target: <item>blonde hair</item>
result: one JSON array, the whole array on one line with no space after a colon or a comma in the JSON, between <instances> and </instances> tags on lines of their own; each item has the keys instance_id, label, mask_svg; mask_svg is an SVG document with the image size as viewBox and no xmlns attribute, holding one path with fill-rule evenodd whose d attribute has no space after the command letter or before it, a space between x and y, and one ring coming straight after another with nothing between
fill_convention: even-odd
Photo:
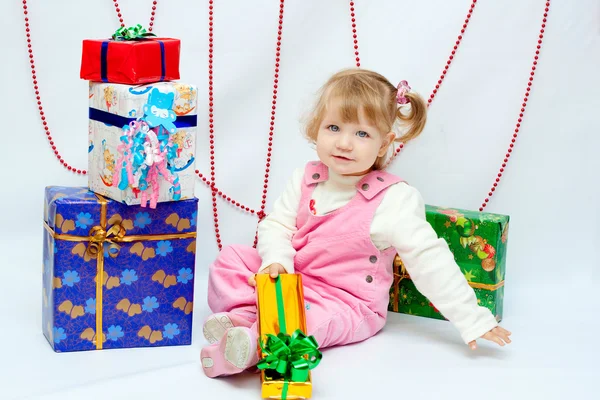
<instances>
[{"instance_id":1,"label":"blonde hair","mask_svg":"<svg viewBox=\"0 0 600 400\"><path fill-rule=\"evenodd\" d=\"M362 111L370 123L377 127L382 134L393 132L394 124L399 121L402 125L409 125L407 130L401 137L396 137L393 141L405 143L417 137L423 131L426 121L426 105L421 96L413 92L408 92L405 96L410 102L406 105L399 105L397 101L397 87L391 83L383 76L375 72L363 69L354 68L341 71L332 76L321 88L318 100L306 125L305 137L312 143L316 143L319 128L328 105L333 98L340 101L340 114L345 122L358 122L359 111ZM376 159L373 168L382 169L385 165L387 154ZM406 108L410 108L407 113L403 112Z\"/></svg>"}]
</instances>

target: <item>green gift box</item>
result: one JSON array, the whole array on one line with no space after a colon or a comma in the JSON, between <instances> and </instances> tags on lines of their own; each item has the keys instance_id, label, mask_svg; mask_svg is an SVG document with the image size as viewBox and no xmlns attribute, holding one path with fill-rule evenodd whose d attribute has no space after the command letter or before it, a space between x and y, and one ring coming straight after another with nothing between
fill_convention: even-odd
<instances>
[{"instance_id":1,"label":"green gift box","mask_svg":"<svg viewBox=\"0 0 600 400\"><path fill-rule=\"evenodd\" d=\"M446 241L467 281L474 290L479 304L488 308L498 321L502 320L509 216L496 214L438 207L426 205L426 219L431 225L439 237ZM439 319L446 319L425 296L419 293L406 270L400 257L396 255L393 265L394 281L390 291L390 301L388 309L394 312Z\"/></svg>"}]
</instances>

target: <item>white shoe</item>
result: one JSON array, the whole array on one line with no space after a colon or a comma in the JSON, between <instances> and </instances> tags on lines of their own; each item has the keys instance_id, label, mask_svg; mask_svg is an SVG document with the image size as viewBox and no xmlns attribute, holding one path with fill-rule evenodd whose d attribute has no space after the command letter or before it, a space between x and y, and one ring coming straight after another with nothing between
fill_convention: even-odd
<instances>
[{"instance_id":1,"label":"white shoe","mask_svg":"<svg viewBox=\"0 0 600 400\"><path fill-rule=\"evenodd\" d=\"M248 329L243 327L238 327L227 330L227 332L224 356L227 361L238 368L243 369L247 368L251 356L250 351L252 339Z\"/></svg>"},{"instance_id":2,"label":"white shoe","mask_svg":"<svg viewBox=\"0 0 600 400\"><path fill-rule=\"evenodd\" d=\"M226 330L233 327L233 324L227 313L218 313L212 315L208 317L204 324L203 328L203 332L204 336L209 343L213 344L219 342L225 334Z\"/></svg>"},{"instance_id":3,"label":"white shoe","mask_svg":"<svg viewBox=\"0 0 600 400\"><path fill-rule=\"evenodd\" d=\"M231 328L227 330L221 341L217 344L208 345L202 348L200 358L204 373L209 377L214 377L239 373L254 365L258 360L256 334L248 328L240 326Z\"/></svg>"}]
</instances>

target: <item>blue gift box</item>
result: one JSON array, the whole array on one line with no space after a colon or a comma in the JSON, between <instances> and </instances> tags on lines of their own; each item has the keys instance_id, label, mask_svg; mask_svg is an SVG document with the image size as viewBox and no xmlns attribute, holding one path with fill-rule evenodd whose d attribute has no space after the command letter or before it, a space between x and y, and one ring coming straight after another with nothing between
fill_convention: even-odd
<instances>
[{"instance_id":1,"label":"blue gift box","mask_svg":"<svg viewBox=\"0 0 600 400\"><path fill-rule=\"evenodd\" d=\"M180 345L191 345L192 329L196 237L197 199L159 203L155 209L130 206L104 198L84 187L46 187L44 207L43 310L43 332L54 350L60 352L121 348Z\"/></svg>"}]
</instances>

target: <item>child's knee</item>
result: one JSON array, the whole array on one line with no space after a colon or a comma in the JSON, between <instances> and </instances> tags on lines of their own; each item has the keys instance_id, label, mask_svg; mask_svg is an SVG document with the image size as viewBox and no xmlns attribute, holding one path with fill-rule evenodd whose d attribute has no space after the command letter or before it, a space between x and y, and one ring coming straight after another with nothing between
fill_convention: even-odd
<instances>
[{"instance_id":1,"label":"child's knee","mask_svg":"<svg viewBox=\"0 0 600 400\"><path fill-rule=\"evenodd\" d=\"M215 260L210 264L209 269L211 273L224 269L231 269L231 266L239 265L241 259L231 244L230 246L223 247L223 248L218 254Z\"/></svg>"},{"instance_id":2,"label":"child's knee","mask_svg":"<svg viewBox=\"0 0 600 400\"><path fill-rule=\"evenodd\" d=\"M228 245L223 247L221 251L219 252L216 261L222 260L228 260L238 258L237 252L235 250L234 245Z\"/></svg>"},{"instance_id":3,"label":"child's knee","mask_svg":"<svg viewBox=\"0 0 600 400\"><path fill-rule=\"evenodd\" d=\"M216 263L219 262L230 264L240 264L238 263L249 264L256 263L256 259L258 258L258 262L260 262L257 251L253 248L249 246L243 245L228 245L221 250L217 258Z\"/></svg>"}]
</instances>

